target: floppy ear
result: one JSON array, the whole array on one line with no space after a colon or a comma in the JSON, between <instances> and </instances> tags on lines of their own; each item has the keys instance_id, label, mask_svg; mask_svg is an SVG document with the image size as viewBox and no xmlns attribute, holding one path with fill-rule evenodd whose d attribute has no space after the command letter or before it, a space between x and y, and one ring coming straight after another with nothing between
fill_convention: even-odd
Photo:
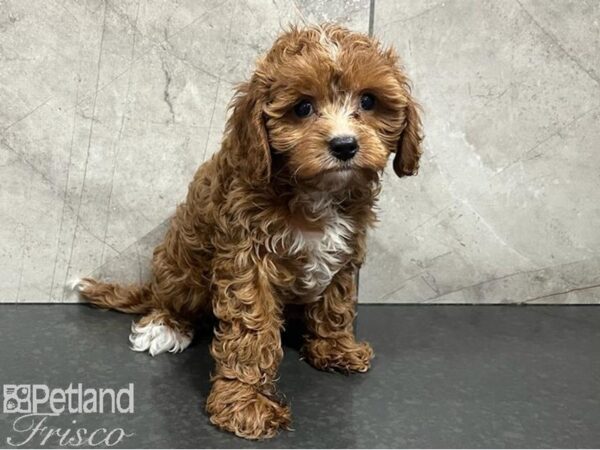
<instances>
[{"instance_id":1,"label":"floppy ear","mask_svg":"<svg viewBox=\"0 0 600 450\"><path fill-rule=\"evenodd\" d=\"M394 170L398 177L414 175L418 172L419 162L422 152L421 146L422 138L422 126L419 112L420 108L418 104L414 101L409 93L407 93L407 103L404 109L405 121L404 128L400 136L393 163Z\"/></svg>"},{"instance_id":2,"label":"floppy ear","mask_svg":"<svg viewBox=\"0 0 600 450\"><path fill-rule=\"evenodd\" d=\"M394 170L398 177L408 176L416 174L418 170L420 157L422 153L421 144L423 139L419 105L412 97L410 83L402 68L398 57L394 49L390 47L384 53L385 58L391 66L393 75L399 85L398 99L404 105L403 110L403 128L396 147L393 165Z\"/></svg>"},{"instance_id":3,"label":"floppy ear","mask_svg":"<svg viewBox=\"0 0 600 450\"><path fill-rule=\"evenodd\" d=\"M227 130L231 140L231 154L234 159L233 164L244 178L252 185L268 183L271 175L271 154L263 112L266 101L264 92L259 83L255 74L250 81L239 85L233 99L231 107L233 111L227 125Z\"/></svg>"}]
</instances>

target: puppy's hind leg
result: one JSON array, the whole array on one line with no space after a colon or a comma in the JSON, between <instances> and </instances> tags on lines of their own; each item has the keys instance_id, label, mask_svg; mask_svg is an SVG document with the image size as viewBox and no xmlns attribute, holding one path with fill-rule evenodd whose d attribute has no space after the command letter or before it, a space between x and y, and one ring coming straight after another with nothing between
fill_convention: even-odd
<instances>
[{"instance_id":1,"label":"puppy's hind leg","mask_svg":"<svg viewBox=\"0 0 600 450\"><path fill-rule=\"evenodd\" d=\"M187 294L180 293L179 298L167 297L159 300L156 296L156 281L146 285L138 285L124 286L116 284L100 282L90 278L75 281L71 284L70 288L92 304L104 309L110 309L126 313L145 314L140 320L132 323L129 340L133 351L147 351L153 356L165 352L181 352L190 345L192 339L193 331L190 319L181 317L170 309L168 301L178 301Z\"/></svg>"},{"instance_id":2,"label":"puppy's hind leg","mask_svg":"<svg viewBox=\"0 0 600 450\"><path fill-rule=\"evenodd\" d=\"M166 253L165 246L161 245L154 252L153 279L149 287L152 308L150 312L132 325L130 337L131 349L140 352L147 351L153 356L166 352L177 353L182 351L189 346L192 340L195 322L205 305L206 287L202 284L194 282L194 277L184 270Z\"/></svg>"}]
</instances>

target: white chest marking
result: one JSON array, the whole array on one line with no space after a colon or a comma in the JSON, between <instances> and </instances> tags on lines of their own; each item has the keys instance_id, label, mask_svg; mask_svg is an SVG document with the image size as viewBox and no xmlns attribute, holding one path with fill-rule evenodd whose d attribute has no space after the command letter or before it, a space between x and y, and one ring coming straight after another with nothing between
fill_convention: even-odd
<instances>
[{"instance_id":1,"label":"white chest marking","mask_svg":"<svg viewBox=\"0 0 600 450\"><path fill-rule=\"evenodd\" d=\"M350 240L354 230L352 222L339 214L332 214L322 232L296 231L294 238L295 244L291 248L291 256L297 255L303 257L306 262L292 290L295 294L306 297L318 297L331 282L333 277L342 267L352 252L350 245Z\"/></svg>"}]
</instances>

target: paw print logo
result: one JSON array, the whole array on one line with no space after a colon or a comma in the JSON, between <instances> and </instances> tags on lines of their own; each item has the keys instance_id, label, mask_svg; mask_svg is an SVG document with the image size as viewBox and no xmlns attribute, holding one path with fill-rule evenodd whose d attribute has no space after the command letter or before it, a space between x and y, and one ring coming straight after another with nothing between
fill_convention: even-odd
<instances>
[{"instance_id":1,"label":"paw print logo","mask_svg":"<svg viewBox=\"0 0 600 450\"><path fill-rule=\"evenodd\" d=\"M4 385L3 397L4 401L4 413L31 413L31 389L29 385Z\"/></svg>"},{"instance_id":2,"label":"paw print logo","mask_svg":"<svg viewBox=\"0 0 600 450\"><path fill-rule=\"evenodd\" d=\"M17 403L15 400L11 399L9 399L6 404L6 410L8 410L4 412L11 412L17 408Z\"/></svg>"}]
</instances>

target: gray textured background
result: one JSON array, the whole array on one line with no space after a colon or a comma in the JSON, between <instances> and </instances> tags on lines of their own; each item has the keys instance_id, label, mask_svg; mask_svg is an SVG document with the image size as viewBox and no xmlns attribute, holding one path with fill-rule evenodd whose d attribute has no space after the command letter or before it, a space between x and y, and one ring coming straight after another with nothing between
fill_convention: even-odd
<instances>
[{"instance_id":1,"label":"gray textured background","mask_svg":"<svg viewBox=\"0 0 600 450\"><path fill-rule=\"evenodd\" d=\"M289 22L334 20L376 35L399 49L425 110L426 152L419 177L397 180L389 170L381 201L381 226L371 235L369 259L361 275L361 302L477 302L587 303L600 302L600 7L597 1L531 0L374 1L374 10L368 1L194 0L88 0L0 0L0 302L71 301L63 292L65 280L88 273L129 281L147 277L149 254L164 232L166 220L183 197L196 167L218 148L233 83L246 78L257 55L266 50L283 26Z\"/></svg>"}]
</instances>

